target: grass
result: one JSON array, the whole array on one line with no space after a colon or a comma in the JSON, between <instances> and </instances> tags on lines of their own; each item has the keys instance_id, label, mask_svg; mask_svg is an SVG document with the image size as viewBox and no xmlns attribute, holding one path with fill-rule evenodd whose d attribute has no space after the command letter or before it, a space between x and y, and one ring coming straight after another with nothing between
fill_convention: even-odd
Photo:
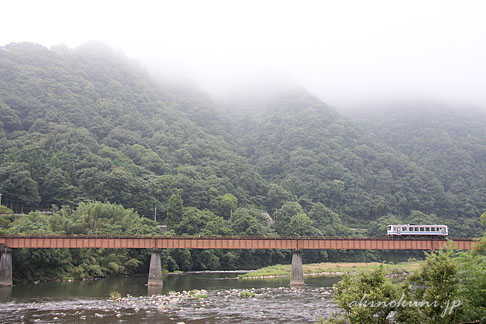
<instances>
[{"instance_id":1,"label":"grass","mask_svg":"<svg viewBox=\"0 0 486 324\"><path fill-rule=\"evenodd\" d=\"M163 274L182 274L183 272L184 271L174 270L176 271L171 271L164 269L162 269Z\"/></svg>"},{"instance_id":2,"label":"grass","mask_svg":"<svg viewBox=\"0 0 486 324\"><path fill-rule=\"evenodd\" d=\"M330 263L304 264L303 267L304 275L316 274L333 275L338 275L349 272L359 272L373 270L379 267L382 263L377 262L363 263L354 263L351 262L347 263ZM291 265L275 265L273 266L265 267L248 273L239 275L240 279L255 277L290 276L291 270ZM419 261L415 261L411 262L405 262L394 264L384 264L386 272L390 274L396 274L413 272L415 270L419 267L420 263Z\"/></svg>"},{"instance_id":3,"label":"grass","mask_svg":"<svg viewBox=\"0 0 486 324\"><path fill-rule=\"evenodd\" d=\"M256 296L257 295L253 292L247 291L249 290L245 290L240 293L240 298L252 298Z\"/></svg>"},{"instance_id":4,"label":"grass","mask_svg":"<svg viewBox=\"0 0 486 324\"><path fill-rule=\"evenodd\" d=\"M208 295L204 292L206 291L202 291L194 289L194 290L189 291L189 295L193 298L199 299L204 298L208 298Z\"/></svg>"},{"instance_id":5,"label":"grass","mask_svg":"<svg viewBox=\"0 0 486 324\"><path fill-rule=\"evenodd\" d=\"M110 299L113 300L117 300L121 298L122 297L120 293L117 291L111 291L110 294Z\"/></svg>"}]
</instances>

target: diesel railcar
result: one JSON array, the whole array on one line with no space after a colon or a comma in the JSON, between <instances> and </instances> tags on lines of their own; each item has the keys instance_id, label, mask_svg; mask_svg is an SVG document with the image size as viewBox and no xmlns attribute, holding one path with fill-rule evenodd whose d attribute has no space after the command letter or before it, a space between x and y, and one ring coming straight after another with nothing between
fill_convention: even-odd
<instances>
[{"instance_id":1,"label":"diesel railcar","mask_svg":"<svg viewBox=\"0 0 486 324\"><path fill-rule=\"evenodd\" d=\"M387 230L387 236L392 237L448 237L448 229L447 225L425 225L409 224L404 225L388 225Z\"/></svg>"}]
</instances>

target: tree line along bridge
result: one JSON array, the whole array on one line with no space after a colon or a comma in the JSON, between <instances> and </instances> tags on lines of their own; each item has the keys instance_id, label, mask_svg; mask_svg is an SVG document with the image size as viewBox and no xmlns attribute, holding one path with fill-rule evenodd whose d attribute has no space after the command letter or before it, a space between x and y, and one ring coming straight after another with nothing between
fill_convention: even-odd
<instances>
[{"instance_id":1,"label":"tree line along bridge","mask_svg":"<svg viewBox=\"0 0 486 324\"><path fill-rule=\"evenodd\" d=\"M160 249L284 249L293 250L291 280L290 285L303 285L304 281L301 251L306 249L321 250L410 250L437 250L448 245L449 241L445 240L420 238L344 238L322 237L207 237L165 236L161 237L131 236L76 236L70 235L58 236L22 235L0 235L0 286L12 286L12 260L11 253L14 248L121 248L152 249L148 281L148 286L162 286L162 270L160 256ZM473 238L456 238L451 240L456 248L462 250L470 250L474 242Z\"/></svg>"}]
</instances>

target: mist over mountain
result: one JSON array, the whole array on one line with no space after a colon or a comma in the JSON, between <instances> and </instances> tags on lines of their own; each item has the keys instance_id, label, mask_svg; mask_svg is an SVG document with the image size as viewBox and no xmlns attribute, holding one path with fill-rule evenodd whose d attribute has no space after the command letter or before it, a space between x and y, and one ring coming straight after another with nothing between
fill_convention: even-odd
<instances>
[{"instance_id":1,"label":"mist over mountain","mask_svg":"<svg viewBox=\"0 0 486 324\"><path fill-rule=\"evenodd\" d=\"M434 102L401 102L387 107L381 106L362 109L353 115L364 128L373 133L382 141L394 149L406 155L409 160L429 171L439 180L446 196L450 208L467 217L473 217L481 210L486 192L486 130L484 126L486 122L486 113L483 109L467 106L450 106Z\"/></svg>"},{"instance_id":2,"label":"mist over mountain","mask_svg":"<svg viewBox=\"0 0 486 324\"><path fill-rule=\"evenodd\" d=\"M73 50L60 46L51 49L29 43L12 43L0 50L0 187L5 204L17 211L66 205L76 206L80 201L95 200L120 204L152 219L156 206L160 222L165 223L178 234L293 235L346 235L357 229L381 236L385 229L373 230L388 222L425 222L449 224L454 237L480 234L479 214L485 209L486 137L484 129L485 112L452 112L442 108L417 105L415 110L395 105L392 111L363 111L363 117L345 117L301 87L286 86L268 95L248 95L216 101L196 87L155 80L147 70L109 48L91 43ZM272 221L260 216L267 211ZM190 227L199 222L202 228Z\"/></svg>"}]
</instances>

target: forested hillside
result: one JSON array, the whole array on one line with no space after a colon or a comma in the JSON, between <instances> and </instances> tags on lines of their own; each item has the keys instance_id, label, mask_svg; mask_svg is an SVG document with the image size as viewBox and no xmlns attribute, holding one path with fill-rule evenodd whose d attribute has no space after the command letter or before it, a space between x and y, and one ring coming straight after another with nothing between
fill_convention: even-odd
<instances>
[{"instance_id":1,"label":"forested hillside","mask_svg":"<svg viewBox=\"0 0 486 324\"><path fill-rule=\"evenodd\" d=\"M0 48L0 190L3 204L18 213L41 209L53 209L53 218L33 213L28 216L14 216L0 219L0 233L111 234L126 233L114 225L108 229L97 222L93 210L105 210L108 218L117 207L107 203L121 205L134 215L152 219L157 207L157 223L168 225L169 233L201 235L384 235L387 222L448 223L454 237L480 234L479 216L486 206L486 142L484 114L442 113L442 110L374 113L355 121L346 118L304 90L292 90L268 100L244 100L228 105L214 102L207 94L193 88L160 83L155 81L135 63L101 44L91 43L72 50L62 46L49 49L31 43L17 43ZM208 269L263 265L286 257L279 252L176 251L166 255L164 263L174 269ZM337 256L315 253L308 261ZM75 263L85 259L72 256Z\"/></svg>"},{"instance_id":2,"label":"forested hillside","mask_svg":"<svg viewBox=\"0 0 486 324\"><path fill-rule=\"evenodd\" d=\"M320 100L304 91L284 96L269 104L242 132L246 155L265 179L270 182L277 183L297 198L302 205L307 207L315 203L321 203L337 212L348 221L367 222L389 213L402 217L408 216L412 210L420 210L426 213L432 213L434 209L434 199L441 194L439 184L430 172L409 162L405 156L393 151L324 104Z\"/></svg>"},{"instance_id":3,"label":"forested hillside","mask_svg":"<svg viewBox=\"0 0 486 324\"><path fill-rule=\"evenodd\" d=\"M152 215L156 205L163 214L171 194L180 194L186 205L203 209L209 207L210 201L228 193L236 195L242 205L261 200L266 191L263 181L245 159L235 154L231 138L225 132L224 120L215 113L203 113L209 109L206 97L182 91L169 91L155 84L142 72L137 71L127 62L104 49L84 47L74 51L55 52L33 44L13 44L0 51L0 112L2 125L1 162L0 177L5 204L14 208L72 204L88 199L115 202L135 209L144 216Z\"/></svg>"},{"instance_id":4,"label":"forested hillside","mask_svg":"<svg viewBox=\"0 0 486 324\"><path fill-rule=\"evenodd\" d=\"M206 94L187 88L161 85L155 82L137 65L102 45L93 43L71 50L61 46L50 50L35 44L9 44L0 50L0 190L3 204L20 213L38 209L52 209L52 216L32 212L26 216L0 216L0 233L85 234L162 234L155 224L147 221L153 218L157 207L157 223L169 225L169 233L212 235L264 235L270 232L270 226L258 206L263 206L266 192L266 183L245 158L237 155L233 138L228 131L228 120L218 113ZM16 280L39 280L61 278L87 278L130 273L146 273L148 265L146 253L117 251L16 250L13 256L14 265L19 264L26 271L16 272ZM164 251L163 258L164 269L175 270L235 269L270 264L275 257L281 261L285 254L271 252L188 251ZM137 221L140 214L146 222ZM0 213L8 212L4 207Z\"/></svg>"},{"instance_id":5,"label":"forested hillside","mask_svg":"<svg viewBox=\"0 0 486 324\"><path fill-rule=\"evenodd\" d=\"M14 209L49 208L52 204L75 206L79 201L96 200L122 204L150 218L158 207L160 221L174 226L181 222L182 209L174 215L169 210L169 198L185 206L209 211L227 219L237 207L246 207L268 212L272 217L286 203L295 204L296 210L310 217L311 224L323 234L337 231L318 224L331 223L331 215L349 225L360 227L384 216L405 221L419 217L445 222L451 219L468 219L475 224L485 205L483 201L486 175L484 115L429 109L400 109L367 115L360 119L363 129L304 90L293 90L270 100L239 102L238 109L220 108L206 95L195 89L158 84L134 63L101 44L90 43L73 50L60 46L50 50L38 45L25 43L8 45L0 51L0 103L2 132L0 177L4 203ZM290 232L277 226L277 234Z\"/></svg>"},{"instance_id":6,"label":"forested hillside","mask_svg":"<svg viewBox=\"0 0 486 324\"><path fill-rule=\"evenodd\" d=\"M371 108L367 108L353 114L357 121L367 130L375 134L377 138L404 155L411 161L434 175L439 182L442 191L441 202L435 197L434 212L447 218L467 223L477 219L477 215L486 209L486 126L486 111L468 107L452 107L430 102L420 102L418 103L398 103Z\"/></svg>"}]
</instances>

